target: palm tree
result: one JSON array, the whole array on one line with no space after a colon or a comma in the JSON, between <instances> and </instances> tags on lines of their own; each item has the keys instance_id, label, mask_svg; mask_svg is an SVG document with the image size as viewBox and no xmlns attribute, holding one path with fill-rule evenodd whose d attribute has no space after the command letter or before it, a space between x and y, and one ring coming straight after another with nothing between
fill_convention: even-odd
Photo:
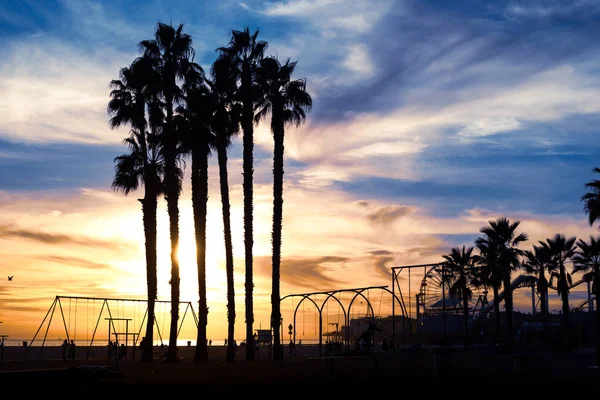
<instances>
[{"instance_id":1,"label":"palm tree","mask_svg":"<svg viewBox=\"0 0 600 400\"><path fill-rule=\"evenodd\" d=\"M546 271L552 272L553 268L553 264L551 264L550 254L547 247L541 246L533 245L533 250L524 250L524 258L523 266L526 271L531 274L537 274L537 291L540 297L540 304L541 314L543 317L548 315L548 281L546 277Z\"/></svg>"},{"instance_id":2,"label":"palm tree","mask_svg":"<svg viewBox=\"0 0 600 400\"><path fill-rule=\"evenodd\" d=\"M145 238L145 247L147 278L148 308L148 322L146 326L145 340L142 355L142 361L153 362L153 329L155 318L155 303L157 296L157 262L156 247L157 225L156 217L157 211L157 200L163 189L161 179L164 167L156 133L150 132L146 116L146 109L157 111L152 96L148 91L152 78L152 71L146 59L141 58L134 61L130 67L121 68L120 79L111 81L111 99L107 107L110 118L109 123L112 129L127 124L132 127L131 135L123 141L129 146L130 152L115 158L115 176L111 187L126 194L137 189L142 182L144 186L144 198L139 200L142 205L143 222Z\"/></svg>"},{"instance_id":3,"label":"palm tree","mask_svg":"<svg viewBox=\"0 0 600 400\"><path fill-rule=\"evenodd\" d=\"M245 255L246 325L246 360L250 361L255 359L254 350L253 323L254 322L253 305L253 260L252 256L253 242L253 154L254 142L253 135L254 109L257 98L256 87L256 71L267 46L266 42L257 40L258 30L251 34L248 27L241 31L233 30L229 46L217 49L220 53L216 63L223 62L236 65L234 70L238 72L235 81L239 81L238 96L242 104L242 116L241 123L243 131L243 180L244 202L244 233Z\"/></svg>"},{"instance_id":4,"label":"palm tree","mask_svg":"<svg viewBox=\"0 0 600 400\"><path fill-rule=\"evenodd\" d=\"M233 137L239 133L239 122L241 118L241 108L239 103L235 101L234 96L236 87L235 72L231 70L236 66L223 63L214 63L211 69L212 81L207 82L211 88L214 100L213 104L212 129L215 135L218 161L224 232L226 263L227 289L227 305L228 327L226 361L233 362L235 357L234 337L235 317L235 307L234 269L233 250L231 232L229 188L227 166L228 157L227 152Z\"/></svg>"},{"instance_id":5,"label":"palm tree","mask_svg":"<svg viewBox=\"0 0 600 400\"><path fill-rule=\"evenodd\" d=\"M442 256L446 260L445 264L446 270L451 273L448 276L449 293L452 298L457 297L461 298L463 307L464 325L464 343L465 349L468 349L468 338L469 306L469 302L472 296L472 291L469 287L475 278L475 267L476 257L472 255L473 247L466 248L463 245L462 249L458 248L453 248L450 253Z\"/></svg>"},{"instance_id":6,"label":"palm tree","mask_svg":"<svg viewBox=\"0 0 600 400\"><path fill-rule=\"evenodd\" d=\"M591 190L582 196L582 200L584 203L584 211L588 214L588 218L590 226L600 219L600 180L595 179L585 184L585 188ZM594 168L593 172L600 174L600 168Z\"/></svg>"},{"instance_id":7,"label":"palm tree","mask_svg":"<svg viewBox=\"0 0 600 400\"><path fill-rule=\"evenodd\" d=\"M167 357L167 361L178 361L177 350L177 339L179 312L180 290L180 277L178 256L179 232L179 211L178 202L181 189L181 170L179 166L180 156L178 139L175 134L174 122L173 118L175 105L181 101L181 89L177 83L179 79L184 79L194 55L191 36L183 32L183 24L176 27L158 22L153 39L140 42L140 47L144 53L144 57L151 61L157 77L157 91L164 106L165 116L160 138L165 165L164 170L165 197L169 219L171 250L171 319Z\"/></svg>"},{"instance_id":8,"label":"palm tree","mask_svg":"<svg viewBox=\"0 0 600 400\"><path fill-rule=\"evenodd\" d=\"M499 273L499 269L496 267L498 255L496 244L486 237L480 237L476 239L475 244L479 252L475 257L476 264L478 265L477 276L478 283L484 287L485 293L491 287L493 291L493 300L496 330L495 333L497 339L500 335L500 310L499 289L502 284L502 278Z\"/></svg>"},{"instance_id":9,"label":"palm tree","mask_svg":"<svg viewBox=\"0 0 600 400\"><path fill-rule=\"evenodd\" d=\"M274 359L279 360L283 355L283 347L281 346L280 329L281 314L280 307L280 265L281 259L283 188L284 160L284 146L285 126L289 124L299 126L306 118L306 113L312 108L312 98L306 90L306 79L293 80L292 77L297 63L288 60L282 65L277 58L268 57L263 59L257 74L261 95L257 106L256 123L270 114L272 119L270 125L274 140L273 173L274 177L273 194L273 217L272 244L273 248L272 261L272 290L271 301L272 305L271 324L273 329L274 349Z\"/></svg>"},{"instance_id":10,"label":"palm tree","mask_svg":"<svg viewBox=\"0 0 600 400\"><path fill-rule=\"evenodd\" d=\"M573 272L586 272L584 278L589 281L593 281L592 289L595 294L595 304L597 323L596 327L600 327L600 237L590 236L589 242L579 239L577 243L579 249L573 258L574 266ZM600 365L600 329L596 329L596 347L597 365Z\"/></svg>"},{"instance_id":11,"label":"palm tree","mask_svg":"<svg viewBox=\"0 0 600 400\"><path fill-rule=\"evenodd\" d=\"M523 233L518 234L516 233L521 221L516 221L512 222L505 217L501 217L493 221L489 221L487 226L481 228L480 232L484 234L485 240L496 250L496 257L494 266L497 270L497 274L502 280L502 284L504 291L504 298L506 313L507 345L512 344L512 327L513 299L511 281L511 272L520 267L520 257L524 252L516 247L528 239L527 234Z\"/></svg>"},{"instance_id":12,"label":"palm tree","mask_svg":"<svg viewBox=\"0 0 600 400\"><path fill-rule=\"evenodd\" d=\"M208 309L206 295L206 226L208 191L208 158L214 145L214 137L210 128L212 115L212 97L205 83L204 72L199 65L193 64L187 73L183 87L185 104L177 108L179 115L176 116L176 129L180 129L184 152L191 154L191 176L192 200L196 245L196 252L198 276L199 303L197 339L196 351L194 361L208 361L207 337L206 332L208 316Z\"/></svg>"},{"instance_id":13,"label":"palm tree","mask_svg":"<svg viewBox=\"0 0 600 400\"><path fill-rule=\"evenodd\" d=\"M557 281L557 293L561 296L564 334L566 348L570 350L571 344L569 330L569 314L570 310L569 303L569 290L572 283L572 278L570 274L566 269L565 263L575 255L576 251L575 243L577 239L574 237L567 238L561 234L556 234L553 238L549 238L544 242L539 242L550 254L551 261L559 272L552 272L549 284L551 287L555 278Z\"/></svg>"}]
</instances>

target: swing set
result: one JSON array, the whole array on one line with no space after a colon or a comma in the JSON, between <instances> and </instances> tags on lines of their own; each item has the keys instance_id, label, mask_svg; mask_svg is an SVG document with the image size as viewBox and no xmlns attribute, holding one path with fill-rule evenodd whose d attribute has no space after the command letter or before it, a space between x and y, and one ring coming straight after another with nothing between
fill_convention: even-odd
<instances>
[{"instance_id":1,"label":"swing set","mask_svg":"<svg viewBox=\"0 0 600 400\"><path fill-rule=\"evenodd\" d=\"M108 342L110 350L112 342L111 336L115 335L115 343L119 345L119 337L125 336L125 341L131 335L134 349L147 323L148 314L147 299L96 298L92 297L56 296L22 357L22 362L44 326L45 330L37 360L41 359L44 346L47 340L49 330L55 313L60 314L67 341L83 342L87 348L86 360L88 360L94 344L102 339L96 337L102 316L107 315L104 319L108 322L108 337L104 339ZM170 325L170 301L155 300L155 308L154 325L161 344L163 344L163 336L166 320ZM185 307L177 332L178 338L188 311L191 313L196 329L198 325L198 318L191 302L180 301L180 306ZM81 306L85 302L85 341L82 337L81 328L77 331L78 319L78 307L81 314Z\"/></svg>"}]
</instances>

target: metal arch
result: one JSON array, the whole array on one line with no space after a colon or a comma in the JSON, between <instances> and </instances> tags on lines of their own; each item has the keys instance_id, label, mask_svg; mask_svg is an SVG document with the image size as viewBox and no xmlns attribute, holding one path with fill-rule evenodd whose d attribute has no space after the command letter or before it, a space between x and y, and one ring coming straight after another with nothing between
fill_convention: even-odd
<instances>
[{"instance_id":1,"label":"metal arch","mask_svg":"<svg viewBox=\"0 0 600 400\"><path fill-rule=\"evenodd\" d=\"M293 335L293 343L296 343L296 317L297 311L300 305L303 301L307 299L311 301L319 312L319 325L321 325L322 321L322 317L321 312L318 306L314 300L309 297L311 295L303 295L291 294L293 295L288 295L283 298L282 300L288 297L299 296L303 297L302 299L297 305L294 311L294 315L293 320L294 324L293 325L294 330Z\"/></svg>"},{"instance_id":2,"label":"metal arch","mask_svg":"<svg viewBox=\"0 0 600 400\"><path fill-rule=\"evenodd\" d=\"M346 333L347 338L346 339L348 344L349 342L350 328L350 315L351 307L354 301L359 295L363 297L367 302L368 305L371 310L373 323L375 323L375 319L374 312L373 308L370 302L362 293L365 290L369 290L367 289L361 289L353 292L357 293L355 295L352 299L348 307L348 327Z\"/></svg>"},{"instance_id":3,"label":"metal arch","mask_svg":"<svg viewBox=\"0 0 600 400\"><path fill-rule=\"evenodd\" d=\"M344 322L346 325L347 321L347 316L346 311L343 305L340 300L336 297L334 296L338 293L340 293L348 290L337 290L339 291L334 291L330 293L326 299L324 301L321 306L321 308L320 313L322 317L322 312L327 302L330 298L334 298L338 303L342 309L342 310L344 314ZM319 340L321 345L322 339L321 340L322 335L322 327L320 323L320 330L319 334L320 336Z\"/></svg>"}]
</instances>

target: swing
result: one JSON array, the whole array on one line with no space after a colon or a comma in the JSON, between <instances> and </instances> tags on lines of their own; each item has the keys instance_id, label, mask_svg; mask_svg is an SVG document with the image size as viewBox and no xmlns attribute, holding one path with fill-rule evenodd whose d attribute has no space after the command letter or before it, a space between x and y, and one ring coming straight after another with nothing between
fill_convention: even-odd
<instances>
[{"instance_id":1,"label":"swing","mask_svg":"<svg viewBox=\"0 0 600 400\"><path fill-rule=\"evenodd\" d=\"M71 325L71 303L72 299L70 297L69 300L69 310L68 312L69 316L68 321L67 338L70 339Z\"/></svg>"},{"instance_id":2,"label":"swing","mask_svg":"<svg viewBox=\"0 0 600 400\"><path fill-rule=\"evenodd\" d=\"M76 341L77 325L77 308L78 300L76 297L75 307L74 324L74 331L72 340Z\"/></svg>"}]
</instances>

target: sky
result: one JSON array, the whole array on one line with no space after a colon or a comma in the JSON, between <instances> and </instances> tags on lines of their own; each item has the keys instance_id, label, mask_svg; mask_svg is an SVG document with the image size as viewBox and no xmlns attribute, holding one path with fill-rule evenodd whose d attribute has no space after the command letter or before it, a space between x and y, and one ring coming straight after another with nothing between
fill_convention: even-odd
<instances>
[{"instance_id":1,"label":"sky","mask_svg":"<svg viewBox=\"0 0 600 400\"><path fill-rule=\"evenodd\" d=\"M523 249L557 233L584 238L598 234L597 226L589 226L580 200L600 158L600 143L596 138L600 117L600 47L598 43L600 4L593 0L462 1L406 0L170 1L18 0L2 3L0 19L0 276L15 276L0 283L0 330L14 337L31 338L57 295L143 299L146 294L144 243L139 192L125 196L112 190L113 158L125 152L126 128L111 130L108 125L109 82L139 54L138 42L152 37L157 22L181 24L194 39L195 59L208 71L217 54L215 49L228 43L232 29L259 29L259 38L268 42L267 54L297 61L296 78L305 78L314 104L304 125L286 129L281 294L390 284L392 266L440 262L453 246L470 246L488 221L501 216L521 221L520 230L530 236ZM268 326L270 307L272 196L272 139L267 122L255 128L255 328ZM213 155L209 166L208 261L209 337L226 337L224 249L217 164ZM231 148L229 165L237 311L236 336L244 338L244 267L241 138ZM180 205L182 300L197 305L197 281L188 167ZM159 298L167 300L170 294L168 222L164 199L159 202ZM98 303L68 304L69 328L82 314L98 311ZM529 310L529 294L521 290L516 296L519 309ZM49 334L64 337L64 329L54 324ZM290 304L284 302L284 326L289 319ZM411 288L418 291L420 279L413 276ZM88 316L84 318L85 331L91 330ZM194 339L193 329L184 328L185 334Z\"/></svg>"}]
</instances>

